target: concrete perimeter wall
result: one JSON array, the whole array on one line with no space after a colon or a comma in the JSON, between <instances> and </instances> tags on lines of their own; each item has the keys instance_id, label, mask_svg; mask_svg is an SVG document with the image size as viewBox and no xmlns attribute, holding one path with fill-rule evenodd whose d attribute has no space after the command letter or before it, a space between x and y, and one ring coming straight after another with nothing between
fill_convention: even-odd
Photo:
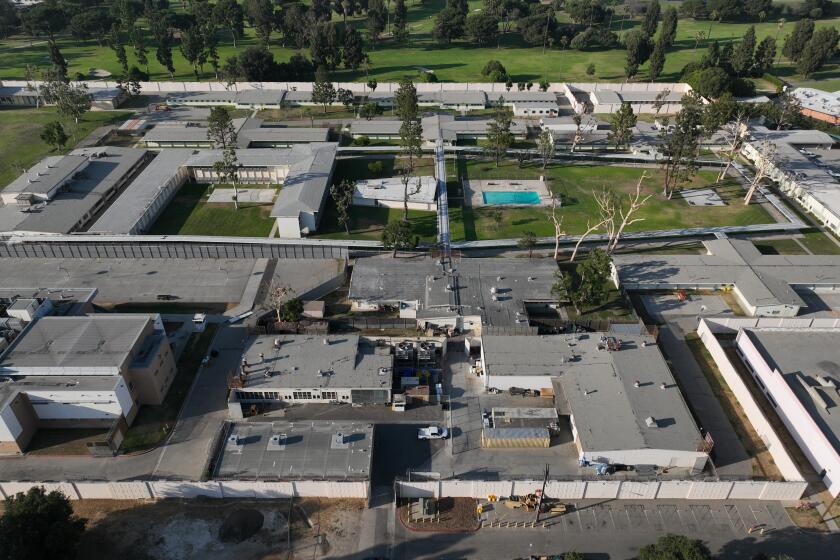
<instances>
[{"instance_id":1,"label":"concrete perimeter wall","mask_svg":"<svg viewBox=\"0 0 840 560\"><path fill-rule=\"evenodd\" d=\"M563 500L600 499L624 499L633 500L652 499L727 500L741 499L760 500L796 500L801 498L808 484L803 481L687 481L680 480L666 481L630 481L604 480L600 481L549 481L546 485L546 496ZM399 497L468 497L484 499L491 495L502 497L532 493L541 487L542 480L502 481L482 481L440 480L436 481L396 481L396 490Z\"/></svg>"},{"instance_id":2,"label":"concrete perimeter wall","mask_svg":"<svg viewBox=\"0 0 840 560\"><path fill-rule=\"evenodd\" d=\"M243 481L217 481L197 482L175 481L87 482L16 482L0 482L0 496L6 498L20 492L25 492L34 486L42 486L48 491L56 490L62 492L72 500L81 499L150 499L173 498L194 498L200 496L215 498L258 498L263 499L297 497L348 498L368 499L369 495L369 483L362 481L354 482L332 481L299 481L277 482Z\"/></svg>"},{"instance_id":3,"label":"concrete perimeter wall","mask_svg":"<svg viewBox=\"0 0 840 560\"><path fill-rule=\"evenodd\" d=\"M712 329L707 321L703 320L699 324L697 332L716 364L722 376L734 394L751 424L761 439L765 444L780 472L786 481L803 481L804 479L795 462L786 449L780 438L758 404L747 386L717 339Z\"/></svg>"}]
</instances>

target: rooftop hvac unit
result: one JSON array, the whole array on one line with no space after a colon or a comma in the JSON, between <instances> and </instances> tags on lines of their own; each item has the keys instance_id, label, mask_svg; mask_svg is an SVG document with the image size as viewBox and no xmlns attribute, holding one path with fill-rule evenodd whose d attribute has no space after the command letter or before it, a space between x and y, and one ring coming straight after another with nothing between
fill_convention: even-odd
<instances>
[{"instance_id":1,"label":"rooftop hvac unit","mask_svg":"<svg viewBox=\"0 0 840 560\"><path fill-rule=\"evenodd\" d=\"M279 348L281 346L282 342L280 338L276 338L273 343L275 348Z\"/></svg>"},{"instance_id":2,"label":"rooftop hvac unit","mask_svg":"<svg viewBox=\"0 0 840 560\"><path fill-rule=\"evenodd\" d=\"M234 445L238 445L240 444L240 440L239 436L234 434L235 435L230 435L228 438L228 442Z\"/></svg>"},{"instance_id":3,"label":"rooftop hvac unit","mask_svg":"<svg viewBox=\"0 0 840 560\"><path fill-rule=\"evenodd\" d=\"M493 302L494 301L498 301L498 296L494 294L492 297Z\"/></svg>"},{"instance_id":4,"label":"rooftop hvac unit","mask_svg":"<svg viewBox=\"0 0 840 560\"><path fill-rule=\"evenodd\" d=\"M645 420L647 427L651 428L655 428L659 426L658 425L655 419L651 416L650 416L645 419Z\"/></svg>"},{"instance_id":5,"label":"rooftop hvac unit","mask_svg":"<svg viewBox=\"0 0 840 560\"><path fill-rule=\"evenodd\" d=\"M385 367L380 367L378 371L378 372L380 376L384 376L390 374L391 368Z\"/></svg>"},{"instance_id":6,"label":"rooftop hvac unit","mask_svg":"<svg viewBox=\"0 0 840 560\"><path fill-rule=\"evenodd\" d=\"M496 294L498 290L497 291L497 287L493 286L492 288L491 286L490 293L492 294Z\"/></svg>"},{"instance_id":7,"label":"rooftop hvac unit","mask_svg":"<svg viewBox=\"0 0 840 560\"><path fill-rule=\"evenodd\" d=\"M279 435L272 435L270 439L271 444L280 445L281 440L281 436Z\"/></svg>"}]
</instances>

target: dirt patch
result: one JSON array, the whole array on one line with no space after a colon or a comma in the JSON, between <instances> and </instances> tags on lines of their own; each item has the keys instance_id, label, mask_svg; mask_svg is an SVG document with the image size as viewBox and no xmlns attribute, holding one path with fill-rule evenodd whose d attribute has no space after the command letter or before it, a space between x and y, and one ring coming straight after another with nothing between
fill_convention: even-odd
<instances>
[{"instance_id":1,"label":"dirt patch","mask_svg":"<svg viewBox=\"0 0 840 560\"><path fill-rule=\"evenodd\" d=\"M799 527L824 532L828 532L828 528L816 508L810 507L803 508L795 507L786 507L785 509L793 523Z\"/></svg>"},{"instance_id":2,"label":"dirt patch","mask_svg":"<svg viewBox=\"0 0 840 560\"><path fill-rule=\"evenodd\" d=\"M472 531L478 529L479 523L476 507L476 500L472 498L442 498L436 501L437 509L437 514L423 520L416 518L419 511L417 500L406 500L400 503L399 510L400 518L405 526L412 530L431 531ZM408 519L410 511L412 518Z\"/></svg>"},{"instance_id":3,"label":"dirt patch","mask_svg":"<svg viewBox=\"0 0 840 560\"><path fill-rule=\"evenodd\" d=\"M264 517L262 513L254 509L241 509L231 512L221 525L219 533L219 539L225 543L240 543L252 537L262 528L264 521Z\"/></svg>"}]
</instances>

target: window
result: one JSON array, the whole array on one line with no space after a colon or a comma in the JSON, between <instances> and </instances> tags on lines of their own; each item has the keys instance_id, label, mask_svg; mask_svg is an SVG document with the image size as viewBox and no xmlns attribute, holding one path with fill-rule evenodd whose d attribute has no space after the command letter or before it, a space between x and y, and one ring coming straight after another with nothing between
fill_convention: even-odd
<instances>
[{"instance_id":1,"label":"window","mask_svg":"<svg viewBox=\"0 0 840 560\"><path fill-rule=\"evenodd\" d=\"M337 400L337 392L333 391L322 391L321 395L322 399L327 400Z\"/></svg>"},{"instance_id":2,"label":"window","mask_svg":"<svg viewBox=\"0 0 840 560\"><path fill-rule=\"evenodd\" d=\"M294 391L293 394L293 399L300 400L308 400L312 399L312 393L308 391Z\"/></svg>"},{"instance_id":3,"label":"window","mask_svg":"<svg viewBox=\"0 0 840 560\"><path fill-rule=\"evenodd\" d=\"M776 402L770 394L765 393L765 394L767 398L770 402L774 408L778 408L776 407L778 406Z\"/></svg>"}]
</instances>

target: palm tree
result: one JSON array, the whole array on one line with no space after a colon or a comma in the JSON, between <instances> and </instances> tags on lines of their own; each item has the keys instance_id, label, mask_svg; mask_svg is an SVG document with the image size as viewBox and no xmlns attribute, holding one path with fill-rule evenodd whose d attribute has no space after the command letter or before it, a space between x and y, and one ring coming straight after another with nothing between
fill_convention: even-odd
<instances>
[{"instance_id":1,"label":"palm tree","mask_svg":"<svg viewBox=\"0 0 840 560\"><path fill-rule=\"evenodd\" d=\"M694 47L693 52L696 52L697 47L700 41L704 40L706 36L705 32L701 30L698 30L695 36L695 43Z\"/></svg>"}]
</instances>

